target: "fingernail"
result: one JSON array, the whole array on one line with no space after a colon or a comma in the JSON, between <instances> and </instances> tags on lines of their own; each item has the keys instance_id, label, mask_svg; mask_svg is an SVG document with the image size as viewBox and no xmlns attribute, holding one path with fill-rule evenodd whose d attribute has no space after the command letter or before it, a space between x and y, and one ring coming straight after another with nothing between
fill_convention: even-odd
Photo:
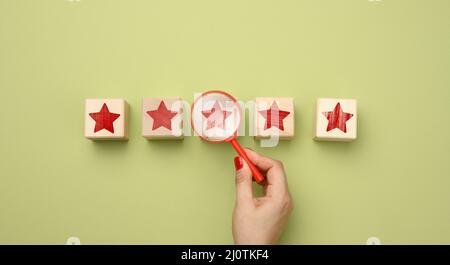
<instances>
[{"instance_id":1,"label":"fingernail","mask_svg":"<svg viewBox=\"0 0 450 265\"><path fill-rule=\"evenodd\" d=\"M237 155L234 159L234 163L235 167L236 170L240 170L243 166L242 158L238 156Z\"/></svg>"},{"instance_id":2,"label":"fingernail","mask_svg":"<svg viewBox=\"0 0 450 265\"><path fill-rule=\"evenodd\" d=\"M245 147L248 149L254 151L254 149L249 147Z\"/></svg>"}]
</instances>

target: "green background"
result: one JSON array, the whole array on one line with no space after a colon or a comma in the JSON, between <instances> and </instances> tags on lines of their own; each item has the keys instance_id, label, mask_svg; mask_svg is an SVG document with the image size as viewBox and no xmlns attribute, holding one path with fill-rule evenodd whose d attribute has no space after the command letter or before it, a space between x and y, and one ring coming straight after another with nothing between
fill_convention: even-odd
<instances>
[{"instance_id":1,"label":"green background","mask_svg":"<svg viewBox=\"0 0 450 265\"><path fill-rule=\"evenodd\" d=\"M241 137L240 143L284 162L296 207L282 236L281 244L365 244L368 237L377 236L383 244L402 243L450 243L450 125L449 121L450 77L450 0L384 0L377 2L362 0L219 1L207 0L156 1L140 0L0 0L0 94L2 102L0 114L0 243L42 243L63 244L70 235L79 237L82 243L232 244L231 215L234 203L234 151L229 144L209 144L191 136L179 141L149 142L140 136L140 106L142 97L179 96L192 103L193 93L211 89L226 90L245 102L259 96L294 96L296 107L296 137L273 148L261 148L252 137ZM128 142L93 142L83 138L84 98L126 98L131 105L130 138ZM314 104L318 97L354 98L358 100L358 140L351 143L316 142L312 140Z\"/></svg>"}]
</instances>

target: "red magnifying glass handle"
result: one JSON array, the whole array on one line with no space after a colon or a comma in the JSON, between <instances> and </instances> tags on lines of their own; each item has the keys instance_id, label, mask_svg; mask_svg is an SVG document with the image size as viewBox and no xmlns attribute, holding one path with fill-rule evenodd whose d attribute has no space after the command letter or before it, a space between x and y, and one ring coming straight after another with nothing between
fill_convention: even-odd
<instances>
[{"instance_id":1,"label":"red magnifying glass handle","mask_svg":"<svg viewBox=\"0 0 450 265\"><path fill-rule=\"evenodd\" d=\"M256 166L250 161L242 147L239 144L236 139L233 139L230 141L233 147L239 155L242 158L246 161L250 169L251 169L254 180L259 184L261 184L264 180L265 179L264 177Z\"/></svg>"}]
</instances>

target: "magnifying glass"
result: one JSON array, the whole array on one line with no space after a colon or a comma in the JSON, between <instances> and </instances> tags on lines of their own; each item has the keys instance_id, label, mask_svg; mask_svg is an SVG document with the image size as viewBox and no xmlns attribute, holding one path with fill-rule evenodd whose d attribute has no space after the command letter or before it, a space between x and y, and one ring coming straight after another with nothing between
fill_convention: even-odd
<instances>
[{"instance_id":1,"label":"magnifying glass","mask_svg":"<svg viewBox=\"0 0 450 265\"><path fill-rule=\"evenodd\" d=\"M206 91L196 98L191 108L191 125L195 133L202 139L208 142L220 143L223 142L230 142L233 147L241 158L245 160L252 172L253 178L257 183L261 183L264 181L264 177L254 164L250 161L242 147L239 144L236 139L237 133L243 118L240 106L235 98L231 95L225 92L217 90L210 91Z\"/></svg>"}]
</instances>

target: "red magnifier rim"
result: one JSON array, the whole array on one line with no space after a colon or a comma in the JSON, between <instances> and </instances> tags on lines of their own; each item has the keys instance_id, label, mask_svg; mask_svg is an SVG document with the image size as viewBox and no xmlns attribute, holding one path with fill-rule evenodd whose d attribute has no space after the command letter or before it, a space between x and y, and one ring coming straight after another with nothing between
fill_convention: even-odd
<instances>
[{"instance_id":1,"label":"red magnifier rim","mask_svg":"<svg viewBox=\"0 0 450 265\"><path fill-rule=\"evenodd\" d=\"M197 97L191 105L191 120L190 118L191 125L196 135L200 137L204 141L217 143L224 142L229 142L236 138L237 132L239 129L241 125L242 119L242 111L240 106L238 103L236 98L230 94L226 92L219 90L212 90L204 92L199 96ZM233 135L223 140L211 140L206 138L199 133L198 132L195 127L193 123L193 112L194 106L200 98L204 97L205 96L209 94L221 94L232 100L237 106L239 111L240 120L236 130L233 134Z\"/></svg>"}]
</instances>

